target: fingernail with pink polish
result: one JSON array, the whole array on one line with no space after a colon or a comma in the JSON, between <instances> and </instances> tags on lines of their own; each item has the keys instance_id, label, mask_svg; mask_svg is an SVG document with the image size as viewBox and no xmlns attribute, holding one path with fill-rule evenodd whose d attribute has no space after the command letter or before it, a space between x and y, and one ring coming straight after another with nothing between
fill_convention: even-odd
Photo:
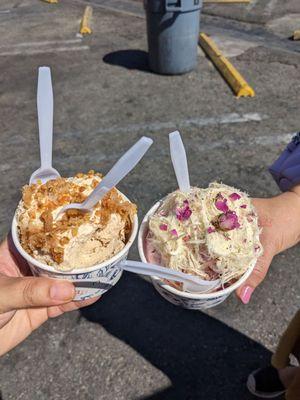
<instances>
[{"instance_id":1,"label":"fingernail with pink polish","mask_svg":"<svg viewBox=\"0 0 300 400\"><path fill-rule=\"evenodd\" d=\"M241 296L241 299L244 304L248 304L250 300L252 294L254 290L252 287L248 286L247 286L243 288Z\"/></svg>"}]
</instances>

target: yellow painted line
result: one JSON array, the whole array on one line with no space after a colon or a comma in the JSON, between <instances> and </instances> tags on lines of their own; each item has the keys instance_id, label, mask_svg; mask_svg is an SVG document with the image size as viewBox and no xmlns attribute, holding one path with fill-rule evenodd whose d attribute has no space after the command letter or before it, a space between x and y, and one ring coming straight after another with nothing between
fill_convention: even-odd
<instances>
[{"instance_id":1,"label":"yellow painted line","mask_svg":"<svg viewBox=\"0 0 300 400\"><path fill-rule=\"evenodd\" d=\"M237 70L230 62L220 51L216 45L211 38L206 35L205 33L201 33L199 39L199 43L202 48L206 54L212 61L216 67L230 86L237 97L254 97L255 93L251 86L249 85Z\"/></svg>"},{"instance_id":2,"label":"yellow painted line","mask_svg":"<svg viewBox=\"0 0 300 400\"><path fill-rule=\"evenodd\" d=\"M226 3L230 4L233 3L231 4L238 3L248 3L248 4L252 1L250 0L204 0L203 3Z\"/></svg>"},{"instance_id":3,"label":"yellow painted line","mask_svg":"<svg viewBox=\"0 0 300 400\"><path fill-rule=\"evenodd\" d=\"M45 2L52 4L57 4L58 2L58 0L42 0Z\"/></svg>"},{"instance_id":4,"label":"yellow painted line","mask_svg":"<svg viewBox=\"0 0 300 400\"><path fill-rule=\"evenodd\" d=\"M300 30L296 30L293 35L293 40L300 40Z\"/></svg>"},{"instance_id":5,"label":"yellow painted line","mask_svg":"<svg viewBox=\"0 0 300 400\"><path fill-rule=\"evenodd\" d=\"M91 34L92 32L90 25L91 21L92 13L92 8L91 6L87 6L84 11L83 16L81 22L80 29L80 33L84 35L85 34Z\"/></svg>"}]
</instances>

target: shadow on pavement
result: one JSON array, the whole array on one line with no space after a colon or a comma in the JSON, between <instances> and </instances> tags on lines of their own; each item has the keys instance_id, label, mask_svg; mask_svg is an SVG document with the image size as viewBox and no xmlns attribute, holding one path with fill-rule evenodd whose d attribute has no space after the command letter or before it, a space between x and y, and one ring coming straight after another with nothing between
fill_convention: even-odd
<instances>
[{"instance_id":1,"label":"shadow on pavement","mask_svg":"<svg viewBox=\"0 0 300 400\"><path fill-rule=\"evenodd\" d=\"M103 61L108 64L120 66L132 70L138 70L146 72L151 72L149 68L148 61L148 53L144 51L140 50L121 50L113 52L107 54L103 57Z\"/></svg>"},{"instance_id":2,"label":"shadow on pavement","mask_svg":"<svg viewBox=\"0 0 300 400\"><path fill-rule=\"evenodd\" d=\"M149 283L133 275L125 274L119 284L114 288L98 302L87 308L82 309L80 314L88 320L100 324L111 334L132 347L144 358L169 377L172 383L170 387L153 395L139 398L141 400L245 400L254 399L247 391L245 384L249 372L261 365L270 362L270 352L262 346L219 321L200 312L185 310L170 304L159 296Z\"/></svg>"}]
</instances>

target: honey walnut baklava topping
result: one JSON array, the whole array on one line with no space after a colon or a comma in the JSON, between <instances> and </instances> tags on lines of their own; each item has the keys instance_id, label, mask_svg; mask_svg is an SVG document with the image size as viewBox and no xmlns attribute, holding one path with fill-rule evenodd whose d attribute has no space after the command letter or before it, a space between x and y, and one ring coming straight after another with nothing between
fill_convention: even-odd
<instances>
[{"instance_id":1,"label":"honey walnut baklava topping","mask_svg":"<svg viewBox=\"0 0 300 400\"><path fill-rule=\"evenodd\" d=\"M73 178L59 178L55 180L51 180L44 184L35 184L27 185L23 188L22 199L22 211L17 211L18 216L20 241L25 251L33 256L38 252L51 255L52 259L58 264L63 263L65 248L73 238L77 237L80 227L90 223L102 230L106 227L110 220L112 214L117 214L124 225L124 234L126 239L131 231L133 219L136 212L136 206L129 201L125 201L121 195L116 189L112 189L94 208L92 213L88 213L77 210L68 210L56 219L55 218L60 208L73 202L82 203L101 180L101 175L90 170L87 174L79 173Z\"/></svg>"}]
</instances>

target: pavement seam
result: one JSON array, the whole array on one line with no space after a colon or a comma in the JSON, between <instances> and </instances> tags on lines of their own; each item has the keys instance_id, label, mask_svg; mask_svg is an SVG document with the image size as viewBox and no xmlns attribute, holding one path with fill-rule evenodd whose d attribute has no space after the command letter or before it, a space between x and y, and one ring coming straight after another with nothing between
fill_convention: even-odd
<instances>
[{"instance_id":1,"label":"pavement seam","mask_svg":"<svg viewBox=\"0 0 300 400\"><path fill-rule=\"evenodd\" d=\"M4 52L0 52L0 57L5 56L15 56L22 55L22 56L38 54L51 53L62 52L77 51L90 50L90 46L74 46L70 47L59 47L43 49L33 49L8 51Z\"/></svg>"},{"instance_id":2,"label":"pavement seam","mask_svg":"<svg viewBox=\"0 0 300 400\"><path fill-rule=\"evenodd\" d=\"M202 127L212 125L223 125L240 123L259 122L269 118L267 115L256 113L247 113L243 114L233 113L221 115L214 117L197 117L180 120L177 121L153 122L146 124L133 124L125 126L113 126L99 129L95 131L88 133L92 136L102 134L131 133L137 133L141 131L158 132L164 129L182 128L193 127ZM69 134L64 134L67 136Z\"/></svg>"}]
</instances>

